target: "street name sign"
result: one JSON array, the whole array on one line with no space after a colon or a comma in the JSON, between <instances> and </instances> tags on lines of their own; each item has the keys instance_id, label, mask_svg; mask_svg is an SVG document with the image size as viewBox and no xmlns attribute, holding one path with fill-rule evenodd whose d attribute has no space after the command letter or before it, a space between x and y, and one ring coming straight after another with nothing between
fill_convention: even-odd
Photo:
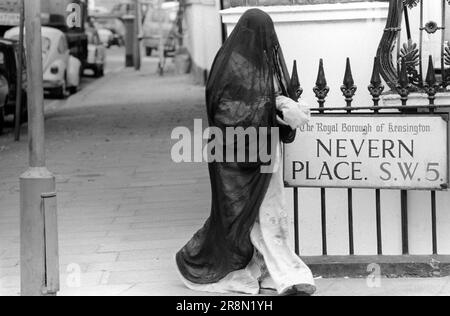
<instances>
[{"instance_id":1,"label":"street name sign","mask_svg":"<svg viewBox=\"0 0 450 316\"><path fill-rule=\"evenodd\" d=\"M298 130L297 137L294 143L285 146L285 182L287 187L367 188L392 189L444 190L448 188L449 181L448 158L448 118L440 115L395 115L322 115L314 116L309 124Z\"/></svg>"}]
</instances>

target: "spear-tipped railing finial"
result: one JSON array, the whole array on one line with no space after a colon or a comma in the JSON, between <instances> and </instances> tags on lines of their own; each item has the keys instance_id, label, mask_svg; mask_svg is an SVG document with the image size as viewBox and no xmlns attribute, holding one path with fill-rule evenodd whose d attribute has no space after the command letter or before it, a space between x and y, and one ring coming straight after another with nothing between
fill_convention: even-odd
<instances>
[{"instance_id":1,"label":"spear-tipped railing finial","mask_svg":"<svg viewBox=\"0 0 450 316\"><path fill-rule=\"evenodd\" d=\"M303 93L303 90L300 83L298 72L298 67L296 59L294 62L293 68L290 85L292 90L295 94L297 100L300 98Z\"/></svg>"},{"instance_id":2,"label":"spear-tipped railing finial","mask_svg":"<svg viewBox=\"0 0 450 316\"><path fill-rule=\"evenodd\" d=\"M330 88L328 87L327 82L325 75L324 64L323 59L320 59L318 75L316 83L316 85L313 89L314 92L318 100L319 106L320 107L324 107L326 96L327 98L329 91L330 93Z\"/></svg>"},{"instance_id":3,"label":"spear-tipped railing finial","mask_svg":"<svg viewBox=\"0 0 450 316\"><path fill-rule=\"evenodd\" d=\"M424 88L430 102L430 105L434 105L435 100L439 87L439 85L437 81L436 76L433 59L434 58L430 55L429 57L428 70L426 77Z\"/></svg>"},{"instance_id":4,"label":"spear-tipped railing finial","mask_svg":"<svg viewBox=\"0 0 450 316\"><path fill-rule=\"evenodd\" d=\"M368 88L369 91L373 99L374 105L374 106L378 108L381 97L381 96L385 88L382 82L380 73L380 69L379 58L375 56L373 70L370 84Z\"/></svg>"},{"instance_id":5,"label":"spear-tipped railing finial","mask_svg":"<svg viewBox=\"0 0 450 316\"><path fill-rule=\"evenodd\" d=\"M345 98L348 107L351 107L353 100L357 90L357 88L354 81L351 67L350 58L347 58L346 64L346 68L343 83L342 87L341 85L341 90Z\"/></svg>"},{"instance_id":6,"label":"spear-tipped railing finial","mask_svg":"<svg viewBox=\"0 0 450 316\"><path fill-rule=\"evenodd\" d=\"M399 79L397 86L397 91L401 98L402 104L402 105L406 106L409 97L411 84L410 86L410 84L407 71L407 66L405 58L402 58L401 61Z\"/></svg>"}]
</instances>

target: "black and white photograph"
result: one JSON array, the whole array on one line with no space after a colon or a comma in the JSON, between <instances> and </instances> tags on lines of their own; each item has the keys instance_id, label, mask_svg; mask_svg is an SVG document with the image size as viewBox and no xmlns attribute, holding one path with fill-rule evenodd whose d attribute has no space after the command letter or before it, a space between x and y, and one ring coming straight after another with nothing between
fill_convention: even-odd
<instances>
[{"instance_id":1,"label":"black and white photograph","mask_svg":"<svg viewBox=\"0 0 450 316\"><path fill-rule=\"evenodd\" d=\"M304 299L282 301L290 297L371 296L450 296L450 0L0 0L0 296L122 296L169 297L151 304L177 313L278 312Z\"/></svg>"}]
</instances>

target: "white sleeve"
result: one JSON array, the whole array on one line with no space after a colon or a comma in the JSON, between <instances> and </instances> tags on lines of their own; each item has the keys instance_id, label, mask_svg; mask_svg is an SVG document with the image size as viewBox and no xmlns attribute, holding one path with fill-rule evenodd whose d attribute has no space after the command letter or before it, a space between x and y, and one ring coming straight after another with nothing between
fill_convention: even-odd
<instances>
[{"instance_id":1,"label":"white sleeve","mask_svg":"<svg viewBox=\"0 0 450 316\"><path fill-rule=\"evenodd\" d=\"M287 123L292 129L296 129L301 127L309 122L311 117L310 109L308 107L304 102L296 102L291 99L284 96L278 96L276 99L277 110L283 112L283 121Z\"/></svg>"}]
</instances>

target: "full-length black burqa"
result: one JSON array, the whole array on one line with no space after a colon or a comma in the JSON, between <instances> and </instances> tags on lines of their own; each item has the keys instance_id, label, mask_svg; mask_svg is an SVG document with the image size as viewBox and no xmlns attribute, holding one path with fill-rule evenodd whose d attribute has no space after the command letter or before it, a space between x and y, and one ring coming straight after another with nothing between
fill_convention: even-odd
<instances>
[{"instance_id":1,"label":"full-length black burqa","mask_svg":"<svg viewBox=\"0 0 450 316\"><path fill-rule=\"evenodd\" d=\"M234 30L217 55L207 84L206 95L208 119L211 127L217 127L223 130L228 127L278 127L276 104L276 89L286 96L293 96L289 83L289 76L271 17L259 9L251 9L243 15ZM176 260L180 271L187 280L196 284L205 284L216 283L232 272L246 268L255 253L250 238L250 232L259 214L259 210L267 192L272 175L261 172L262 162L242 162L236 163L213 162L209 164L212 193L212 208L211 215L205 225L177 255ZM296 133L287 127L280 127L280 137L283 142L292 142Z\"/></svg>"}]
</instances>

